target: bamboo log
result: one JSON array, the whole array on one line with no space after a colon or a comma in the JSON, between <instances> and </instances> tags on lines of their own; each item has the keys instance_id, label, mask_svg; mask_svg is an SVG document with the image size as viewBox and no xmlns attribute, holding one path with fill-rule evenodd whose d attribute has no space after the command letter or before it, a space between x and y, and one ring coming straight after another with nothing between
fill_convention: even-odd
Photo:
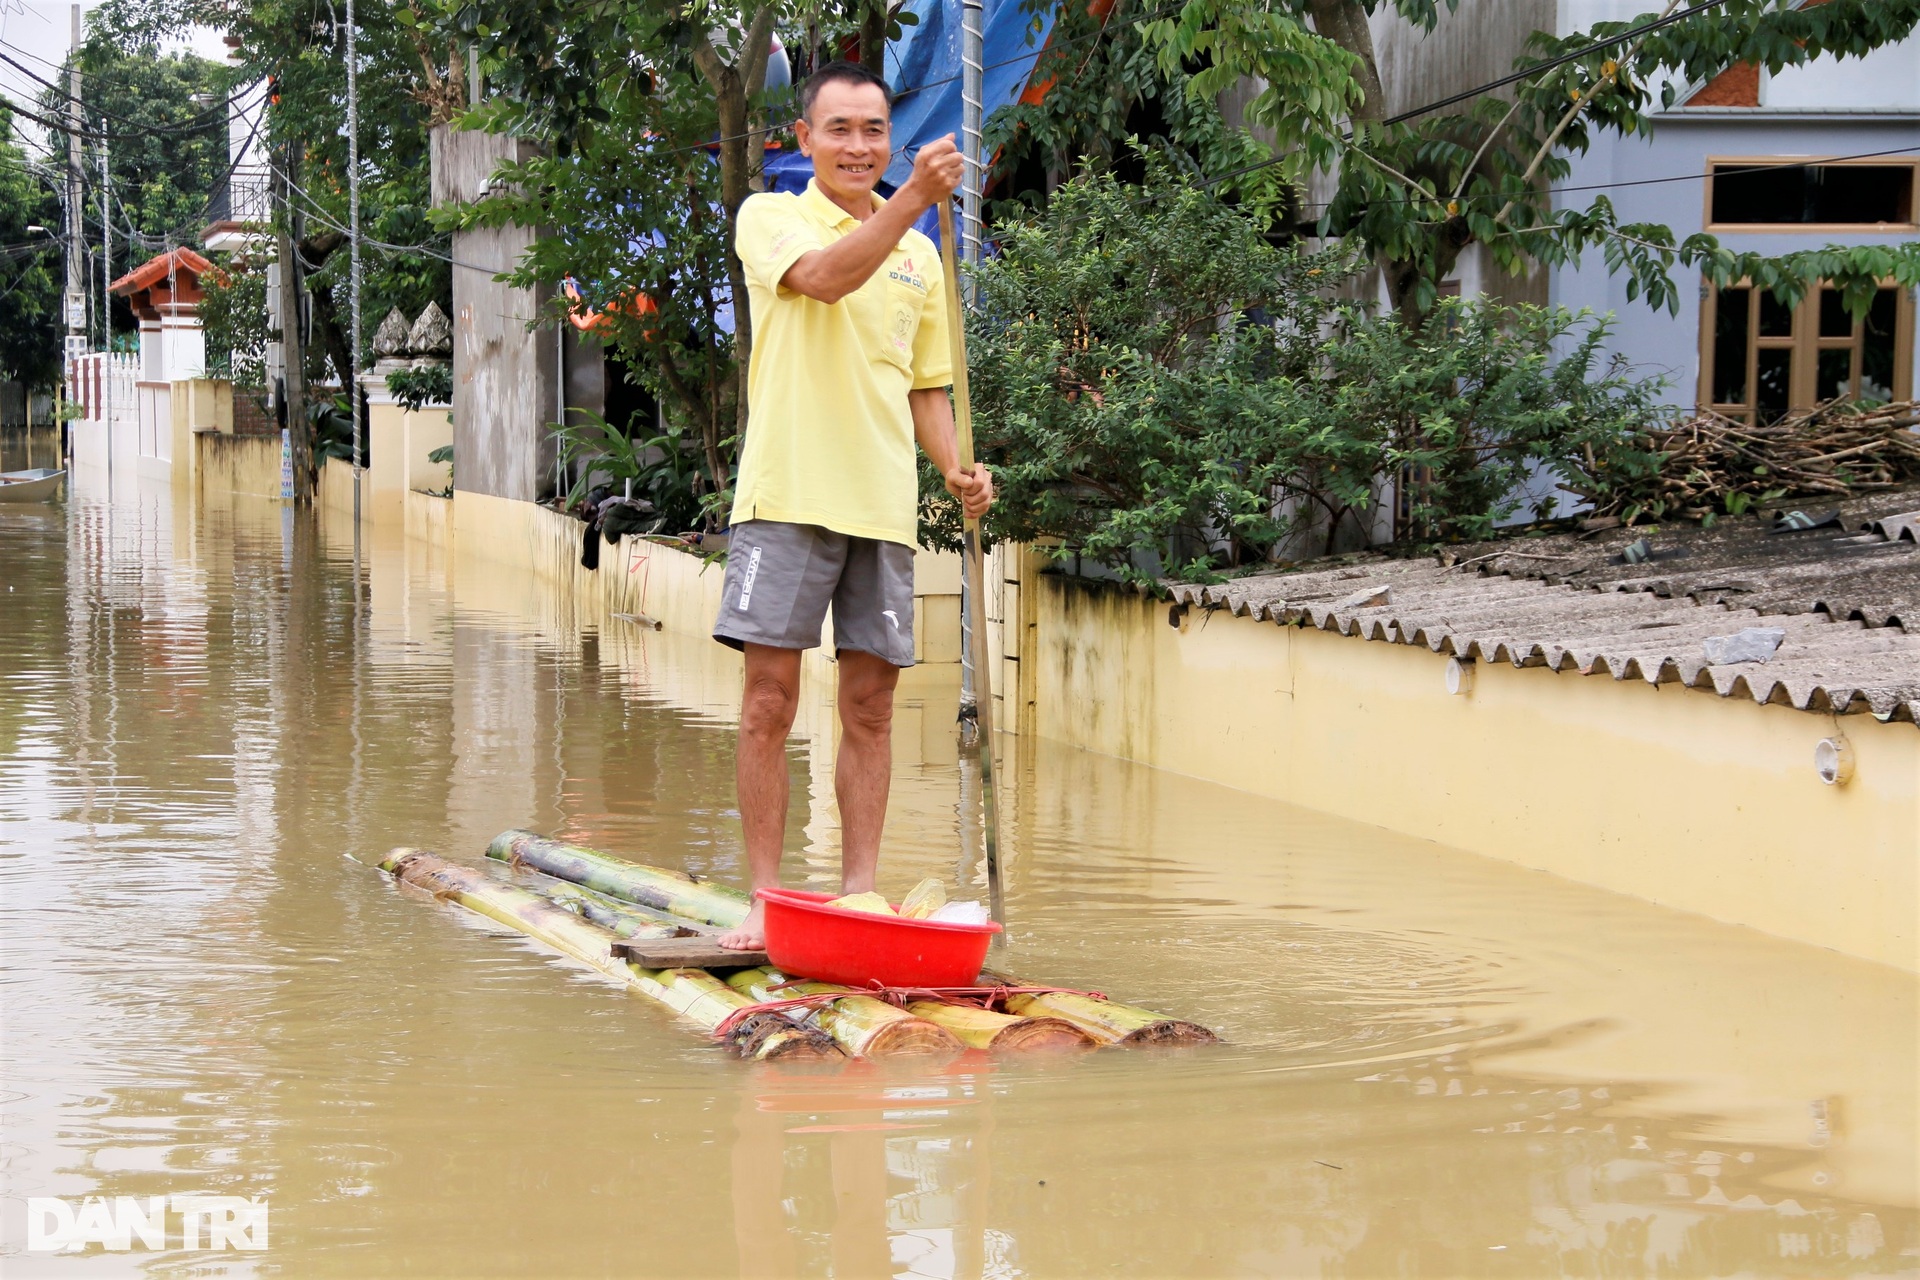
<instances>
[{"instance_id":1,"label":"bamboo log","mask_svg":"<svg viewBox=\"0 0 1920 1280\"><path fill-rule=\"evenodd\" d=\"M624 939L639 939L691 936L699 931L683 919L625 902L569 882L536 873L523 873L529 880L538 879L526 887L586 920Z\"/></svg>"},{"instance_id":2,"label":"bamboo log","mask_svg":"<svg viewBox=\"0 0 1920 1280\"><path fill-rule=\"evenodd\" d=\"M639 991L712 1032L734 1011L758 1004L701 969L649 970L611 956L615 935L534 892L493 879L478 870L451 863L423 850L398 848L377 865L400 881L431 892L440 901L451 901L523 933ZM741 1021L729 1038L734 1050L744 1056L762 1060L837 1057L840 1051L827 1036L771 1013ZM672 926L653 926L667 936Z\"/></svg>"},{"instance_id":3,"label":"bamboo log","mask_svg":"<svg viewBox=\"0 0 1920 1280\"><path fill-rule=\"evenodd\" d=\"M1050 1016L1016 1016L967 1005L951 1004L933 1000L909 1001L906 1007L908 1012L944 1028L969 1047L1001 1052L1034 1052L1093 1048L1096 1042L1089 1032L1061 1018Z\"/></svg>"},{"instance_id":4,"label":"bamboo log","mask_svg":"<svg viewBox=\"0 0 1920 1280\"><path fill-rule=\"evenodd\" d=\"M731 929L744 921L751 902L749 895L725 885L701 881L688 874L643 865L520 830L509 830L496 837L487 848L487 856L517 866L529 867L617 898L704 924Z\"/></svg>"},{"instance_id":5,"label":"bamboo log","mask_svg":"<svg viewBox=\"0 0 1920 1280\"><path fill-rule=\"evenodd\" d=\"M1005 1007L1012 1013L1027 1016L1048 1016L1060 1018L1089 1033L1099 1044L1116 1044L1129 1047L1155 1044L1188 1045L1218 1043L1219 1037L1209 1029L1190 1021L1168 1018L1145 1009L1082 995L1057 992L1045 994L1016 994L1008 996ZM983 975L983 980L1015 987L1041 985L998 975Z\"/></svg>"},{"instance_id":6,"label":"bamboo log","mask_svg":"<svg viewBox=\"0 0 1920 1280\"><path fill-rule=\"evenodd\" d=\"M814 1010L814 1020L839 1046L854 1056L875 1059L905 1057L950 1057L959 1054L965 1046L951 1031L881 1000L833 984L806 982L781 987L788 980L777 970L763 967L731 973L726 982L737 991L764 1003L798 996L846 993L844 997Z\"/></svg>"}]
</instances>

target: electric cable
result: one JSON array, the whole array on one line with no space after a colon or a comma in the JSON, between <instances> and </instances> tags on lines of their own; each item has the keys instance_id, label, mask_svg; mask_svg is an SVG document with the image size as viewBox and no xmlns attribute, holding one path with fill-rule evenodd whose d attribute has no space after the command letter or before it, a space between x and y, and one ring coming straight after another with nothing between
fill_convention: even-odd
<instances>
[{"instance_id":1,"label":"electric cable","mask_svg":"<svg viewBox=\"0 0 1920 1280\"><path fill-rule=\"evenodd\" d=\"M57 94L67 102L95 112L104 118L147 131L151 135L172 135L194 132L207 127L216 119L225 120L232 105L245 96L245 92L228 95L218 106L210 106L190 119L157 126L148 126L107 111L104 107L73 96L69 90L55 82L44 79L4 52L0 52L0 61L9 65L32 81ZM4 41L0 41L0 47L14 48ZM140 135L114 135L126 138Z\"/></svg>"}]
</instances>

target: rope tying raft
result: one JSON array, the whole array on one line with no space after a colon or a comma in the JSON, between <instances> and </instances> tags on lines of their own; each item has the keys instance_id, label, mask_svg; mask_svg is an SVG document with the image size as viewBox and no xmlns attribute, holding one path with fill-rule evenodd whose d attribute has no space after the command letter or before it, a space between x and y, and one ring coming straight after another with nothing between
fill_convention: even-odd
<instances>
[{"instance_id":1,"label":"rope tying raft","mask_svg":"<svg viewBox=\"0 0 1920 1280\"><path fill-rule=\"evenodd\" d=\"M1068 994L1104 1001L1108 998L1103 993L1062 987L997 985L962 987L890 987L874 982L864 987L848 987L843 990L808 994L767 1001L733 1010L712 1030L715 1040L725 1041L741 1023L760 1015L794 1009L813 1010L852 996L866 996L882 1000L904 1010L910 1001L927 998L1001 1012L1006 998L1013 995ZM795 979L770 986L769 990L777 991L808 983L807 979Z\"/></svg>"}]
</instances>

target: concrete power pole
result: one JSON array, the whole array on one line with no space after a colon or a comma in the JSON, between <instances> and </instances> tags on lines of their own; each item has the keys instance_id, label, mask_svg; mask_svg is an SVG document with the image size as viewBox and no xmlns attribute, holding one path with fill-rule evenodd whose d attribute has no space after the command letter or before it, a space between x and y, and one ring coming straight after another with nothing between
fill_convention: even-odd
<instances>
[{"instance_id":1,"label":"concrete power pole","mask_svg":"<svg viewBox=\"0 0 1920 1280\"><path fill-rule=\"evenodd\" d=\"M78 3L71 5L71 28L67 197L67 262L64 304L68 339L66 357L70 360L85 352L87 343L87 287L85 265L82 170L82 134L84 130L84 116L81 104L82 87L78 61L82 37L81 7Z\"/></svg>"},{"instance_id":2,"label":"concrete power pole","mask_svg":"<svg viewBox=\"0 0 1920 1280\"><path fill-rule=\"evenodd\" d=\"M312 441L307 421L304 381L304 356L301 331L299 267L295 249L294 213L291 188L294 180L294 148L290 143L282 150L283 166L282 182L276 185L280 208L276 219L278 262L278 302L283 370L280 396L290 440L294 501L299 506L312 502Z\"/></svg>"}]
</instances>

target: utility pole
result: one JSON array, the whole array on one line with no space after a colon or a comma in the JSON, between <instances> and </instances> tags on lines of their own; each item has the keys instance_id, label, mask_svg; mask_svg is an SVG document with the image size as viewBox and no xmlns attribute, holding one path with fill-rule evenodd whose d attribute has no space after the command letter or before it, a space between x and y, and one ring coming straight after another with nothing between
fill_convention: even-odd
<instances>
[{"instance_id":1,"label":"utility pole","mask_svg":"<svg viewBox=\"0 0 1920 1280\"><path fill-rule=\"evenodd\" d=\"M289 435L296 505L312 503L312 461L311 436L306 417L299 275L292 194L294 179L295 149L290 142L282 147L283 181L277 185L280 208L276 221L278 260L278 300L283 368L280 398Z\"/></svg>"},{"instance_id":2,"label":"utility pole","mask_svg":"<svg viewBox=\"0 0 1920 1280\"><path fill-rule=\"evenodd\" d=\"M357 549L362 506L362 479L364 454L362 389L360 385L360 370L362 334L361 301L362 270L360 248L360 188L358 139L357 36L355 0L345 0L349 216L350 386L348 390L353 419L353 460L355 543Z\"/></svg>"},{"instance_id":3,"label":"utility pole","mask_svg":"<svg viewBox=\"0 0 1920 1280\"><path fill-rule=\"evenodd\" d=\"M84 117L81 104L81 77L78 65L82 28L81 6L76 3L71 6L71 31L68 121L67 227L67 264L64 303L68 336L66 358L70 361L85 352L87 344L86 290L83 235L82 134L84 130Z\"/></svg>"},{"instance_id":4,"label":"utility pole","mask_svg":"<svg viewBox=\"0 0 1920 1280\"><path fill-rule=\"evenodd\" d=\"M105 133L103 116L102 135L100 139L100 181L99 196L103 251L101 284L102 350L111 354L111 284L112 280L110 204L111 195L109 146Z\"/></svg>"}]
</instances>

